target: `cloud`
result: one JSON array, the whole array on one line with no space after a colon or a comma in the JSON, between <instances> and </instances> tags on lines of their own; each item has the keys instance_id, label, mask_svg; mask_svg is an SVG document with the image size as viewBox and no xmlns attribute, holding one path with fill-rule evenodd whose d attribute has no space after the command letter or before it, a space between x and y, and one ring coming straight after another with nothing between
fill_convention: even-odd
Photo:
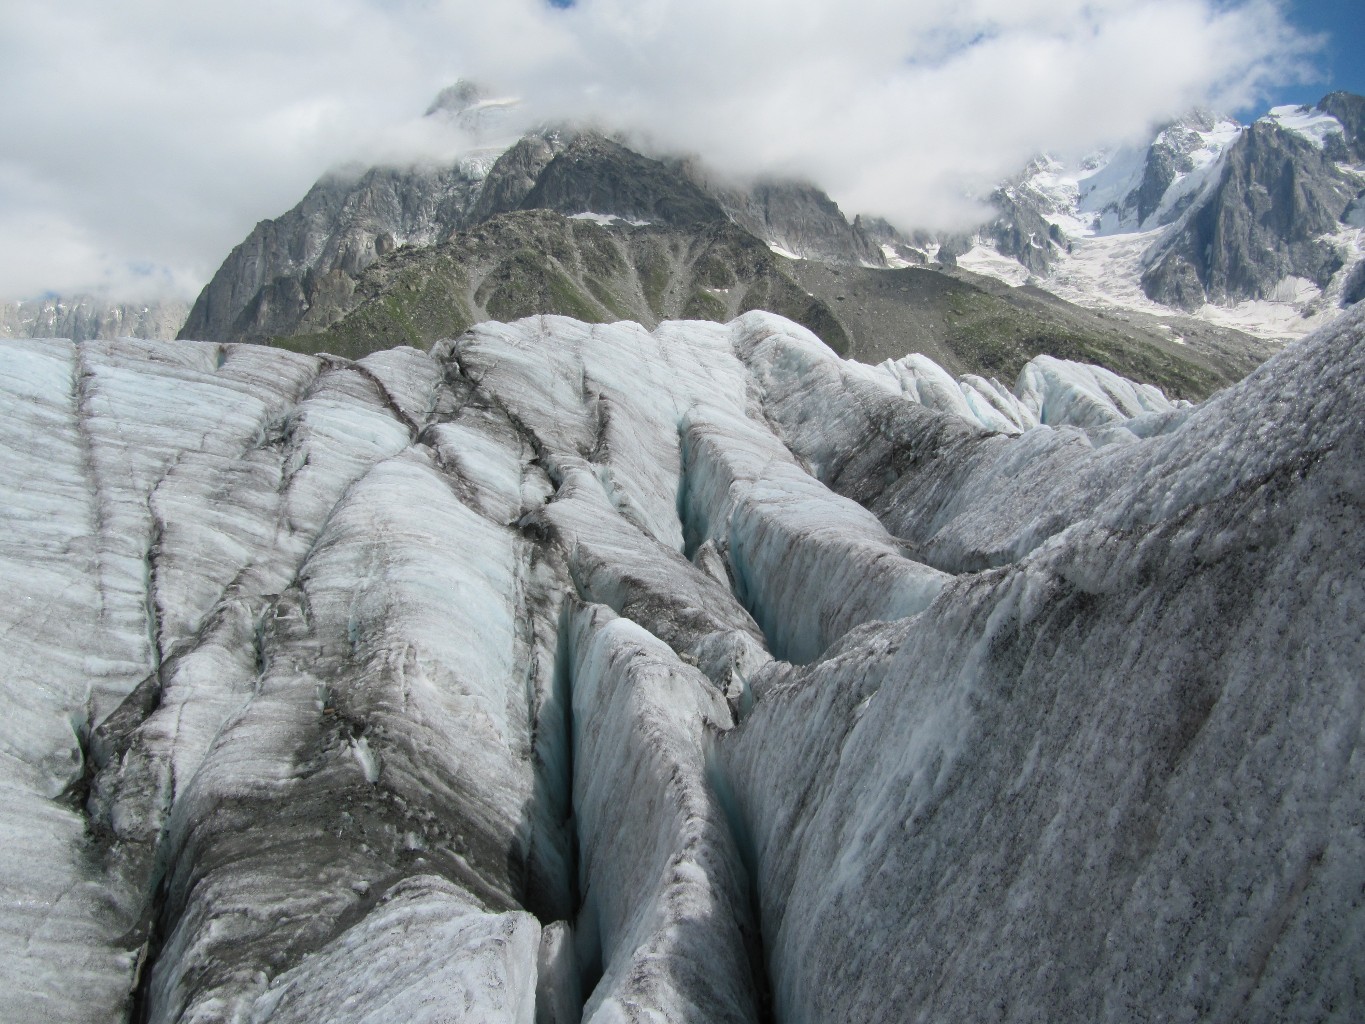
<instances>
[{"instance_id":1,"label":"cloud","mask_svg":"<svg viewBox=\"0 0 1365 1024\"><path fill-rule=\"evenodd\" d=\"M847 210L881 213L904 225L953 226L976 214L971 199L1040 150L1074 151L1141 136L1154 124L1199 104L1237 110L1298 74L1308 47L1270 0L853 0L841 7L819 0L580 0L565 8L537 0L331 0L325 3L241 0L229 5L124 2L8 0L0 63L7 101L0 110L0 295L99 286L129 293L158 280L167 291L193 292L256 221L287 210L325 169L340 162L445 158L469 140L417 116L440 87L464 75L522 96L524 117L584 119L647 136L659 148L699 153L720 172L739 176L767 172L805 175L823 184Z\"/></svg>"}]
</instances>

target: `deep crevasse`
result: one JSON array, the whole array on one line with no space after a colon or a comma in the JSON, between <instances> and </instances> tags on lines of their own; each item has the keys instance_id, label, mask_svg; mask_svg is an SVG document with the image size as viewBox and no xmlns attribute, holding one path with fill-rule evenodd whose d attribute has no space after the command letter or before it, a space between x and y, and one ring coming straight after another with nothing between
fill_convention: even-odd
<instances>
[{"instance_id":1,"label":"deep crevasse","mask_svg":"<svg viewBox=\"0 0 1365 1024\"><path fill-rule=\"evenodd\" d=\"M949 383L913 360L877 369L838 360L804 330L765 313L728 324L584 325L553 316L480 328L427 354L397 349L354 364L243 346L6 346L9 472L11 537L0 553L21 591L8 613L7 700L24 713L2 732L6 778L3 932L14 1021L43 1020L59 997L67 1020L121 1020L130 1003L148 1020L566 1020L584 1000L592 1019L760 1019L802 1020L934 1019L996 1002L1001 1018L1120 1019L1146 1005L1229 1016L1285 1013L1294 976L1316 983L1301 1017L1326 1018L1360 982L1350 887L1359 884L1360 574L1360 318L1279 358L1239 388L1188 411L1091 372L1039 363L1020 397L983 382ZM971 422L1033 407L1076 411L1079 424L1002 436ZM70 949L61 979L50 966L57 946Z\"/></svg>"}]
</instances>

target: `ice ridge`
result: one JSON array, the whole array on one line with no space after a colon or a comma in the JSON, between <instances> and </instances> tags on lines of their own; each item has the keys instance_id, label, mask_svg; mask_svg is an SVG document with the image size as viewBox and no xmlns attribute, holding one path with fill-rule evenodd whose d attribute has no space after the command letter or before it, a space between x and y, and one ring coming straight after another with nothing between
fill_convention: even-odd
<instances>
[{"instance_id":1,"label":"ice ridge","mask_svg":"<svg viewBox=\"0 0 1365 1024\"><path fill-rule=\"evenodd\" d=\"M555 316L480 326L425 353L401 348L353 361L246 345L21 339L0 344L3 636L0 652L0 972L8 1022L629 1021L1133 1020L1356 1020L1365 983L1365 780L1361 760L1365 523L1365 310L1355 310L1197 408L1096 368L1038 358L1011 389L909 356L875 368L839 359L803 327L757 311L727 324L588 325Z\"/></svg>"}]
</instances>

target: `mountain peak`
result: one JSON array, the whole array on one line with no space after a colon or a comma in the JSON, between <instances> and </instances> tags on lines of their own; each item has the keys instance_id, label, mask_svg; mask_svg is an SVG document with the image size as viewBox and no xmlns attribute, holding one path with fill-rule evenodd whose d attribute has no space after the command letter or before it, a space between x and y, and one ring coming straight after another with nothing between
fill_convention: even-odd
<instances>
[{"instance_id":1,"label":"mountain peak","mask_svg":"<svg viewBox=\"0 0 1365 1024\"><path fill-rule=\"evenodd\" d=\"M425 112L423 116L457 115L470 109L486 99L485 89L473 81L461 79L439 91Z\"/></svg>"}]
</instances>

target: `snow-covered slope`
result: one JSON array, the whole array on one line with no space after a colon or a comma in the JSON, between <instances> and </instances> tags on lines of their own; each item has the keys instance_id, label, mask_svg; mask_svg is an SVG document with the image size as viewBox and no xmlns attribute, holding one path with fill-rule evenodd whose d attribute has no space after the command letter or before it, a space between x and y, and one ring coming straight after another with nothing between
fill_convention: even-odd
<instances>
[{"instance_id":1,"label":"snow-covered slope","mask_svg":"<svg viewBox=\"0 0 1365 1024\"><path fill-rule=\"evenodd\" d=\"M1352 275L1365 257L1365 221L1350 202L1365 186L1365 169L1350 146L1347 127L1323 108L1291 107L1274 108L1254 127L1200 113L1164 128L1147 147L1122 147L1076 160L1041 158L1000 193L1009 206L1036 212L1059 232L1057 245L1049 245L1044 266L1030 270L987 233L955 260L960 267L1017 285L1028 280L1081 305L1119 307L1162 316L1178 306L1209 321L1272 339L1299 337L1337 317L1353 299ZM1211 228L1190 245L1194 274L1166 266L1161 281L1152 276L1199 219L1212 220L1232 216L1242 227L1218 233ZM1244 252L1220 253L1228 238L1257 234L1255 225L1284 221ZM1321 216L1304 197L1338 191ZM1241 169L1247 187L1225 191L1224 183ZM1231 281L1218 265L1220 257L1233 265Z\"/></svg>"},{"instance_id":2,"label":"snow-covered slope","mask_svg":"<svg viewBox=\"0 0 1365 1024\"><path fill-rule=\"evenodd\" d=\"M557 316L481 326L426 353L398 348L354 362L240 344L12 341L0 345L5 645L0 650L0 968L6 1021L702 1021L867 1021L992 1016L999 1019L1355 1019L1364 978L1360 756L1365 437L1356 409L1365 374L1365 311L1358 310L1201 407L1172 407L1158 394L1092 368L1039 359L1012 390L911 359L875 368L841 360L802 327L756 312L728 324L586 325Z\"/></svg>"}]
</instances>

